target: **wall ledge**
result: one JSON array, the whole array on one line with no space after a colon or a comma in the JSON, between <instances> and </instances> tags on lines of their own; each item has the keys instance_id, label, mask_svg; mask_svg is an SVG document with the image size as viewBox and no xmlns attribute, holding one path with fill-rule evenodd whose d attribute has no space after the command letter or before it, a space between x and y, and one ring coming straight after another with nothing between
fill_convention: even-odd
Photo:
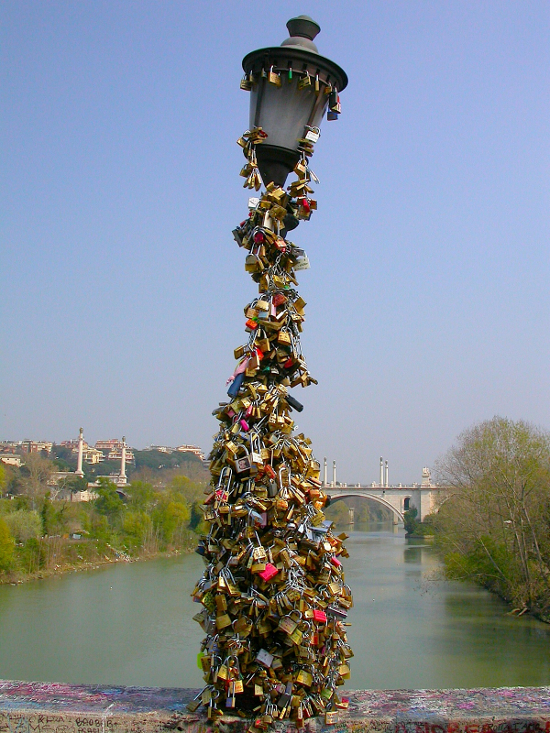
<instances>
[{"instance_id":1,"label":"wall ledge","mask_svg":"<svg viewBox=\"0 0 550 733\"><path fill-rule=\"evenodd\" d=\"M186 712L186 704L197 694L197 690L172 688L81 685L11 681L0 681L0 733L159 733L163 731L188 731L192 733L206 733L213 728L204 714ZM350 700L349 710L340 712L340 720L336 725L326 726L320 717L306 721L305 732L367 733L550 733L550 687L515 687L436 690L362 690L346 693ZM241 733L246 730L247 722L239 717L228 715L222 718L221 733ZM278 731L294 731L294 725L281 720L273 728Z\"/></svg>"}]
</instances>

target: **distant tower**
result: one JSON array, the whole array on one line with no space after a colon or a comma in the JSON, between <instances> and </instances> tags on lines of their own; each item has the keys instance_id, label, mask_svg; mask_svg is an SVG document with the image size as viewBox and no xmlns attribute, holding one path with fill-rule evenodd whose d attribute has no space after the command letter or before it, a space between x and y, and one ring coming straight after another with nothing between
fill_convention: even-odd
<instances>
[{"instance_id":1,"label":"distant tower","mask_svg":"<svg viewBox=\"0 0 550 733\"><path fill-rule=\"evenodd\" d=\"M324 482L323 480L324 486L327 486L328 475L327 474L327 459L325 456L324 461Z\"/></svg>"},{"instance_id":2,"label":"distant tower","mask_svg":"<svg viewBox=\"0 0 550 733\"><path fill-rule=\"evenodd\" d=\"M79 430L78 450L78 454L77 469L75 475L83 479L84 475L82 468L83 464L83 430L82 426Z\"/></svg>"},{"instance_id":3,"label":"distant tower","mask_svg":"<svg viewBox=\"0 0 550 733\"><path fill-rule=\"evenodd\" d=\"M333 460L333 482L332 484L335 488L336 486L336 462L337 461Z\"/></svg>"},{"instance_id":4,"label":"distant tower","mask_svg":"<svg viewBox=\"0 0 550 733\"><path fill-rule=\"evenodd\" d=\"M389 467L387 459L385 462L385 484L384 482L385 487L389 487Z\"/></svg>"},{"instance_id":5,"label":"distant tower","mask_svg":"<svg viewBox=\"0 0 550 733\"><path fill-rule=\"evenodd\" d=\"M119 479L118 483L121 485L127 485L126 466L126 441L124 435L122 439L121 460L121 466Z\"/></svg>"},{"instance_id":6,"label":"distant tower","mask_svg":"<svg viewBox=\"0 0 550 733\"><path fill-rule=\"evenodd\" d=\"M379 483L380 487L384 487L384 460L382 456L380 458L380 479Z\"/></svg>"}]
</instances>

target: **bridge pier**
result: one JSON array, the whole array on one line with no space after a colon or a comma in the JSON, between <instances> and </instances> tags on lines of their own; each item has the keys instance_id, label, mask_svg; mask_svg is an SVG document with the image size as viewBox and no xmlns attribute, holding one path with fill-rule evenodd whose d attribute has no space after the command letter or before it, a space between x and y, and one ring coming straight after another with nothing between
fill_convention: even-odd
<instances>
[{"instance_id":1,"label":"bridge pier","mask_svg":"<svg viewBox=\"0 0 550 733\"><path fill-rule=\"evenodd\" d=\"M204 712L189 713L186 707L199 690L147 687L96 686L0 681L0 732L5 733L161 733L181 731L192 733L212 733L213 727ZM322 718L311 718L305 722L305 733L317 733L331 730L340 733L550 733L550 687L517 687L433 690L362 690L349 692L349 709L340 712L340 719L336 727L325 725ZM224 715L220 722L223 733L244 733L250 722L233 715ZM295 726L286 721L276 724L275 731L293 731Z\"/></svg>"}]
</instances>

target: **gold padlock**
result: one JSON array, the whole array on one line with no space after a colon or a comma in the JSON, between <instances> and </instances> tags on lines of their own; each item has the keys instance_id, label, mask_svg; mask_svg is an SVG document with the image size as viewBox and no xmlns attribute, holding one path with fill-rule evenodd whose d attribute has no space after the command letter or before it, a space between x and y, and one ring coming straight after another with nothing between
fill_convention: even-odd
<instances>
[{"instance_id":1,"label":"gold padlock","mask_svg":"<svg viewBox=\"0 0 550 733\"><path fill-rule=\"evenodd\" d=\"M331 710L325 712L324 721L326 725L334 725L339 722L339 710Z\"/></svg>"},{"instance_id":2,"label":"gold padlock","mask_svg":"<svg viewBox=\"0 0 550 733\"><path fill-rule=\"evenodd\" d=\"M298 673L296 677L296 682L303 685L307 687L311 686L313 682L313 678L312 674L303 669L301 669Z\"/></svg>"},{"instance_id":3,"label":"gold padlock","mask_svg":"<svg viewBox=\"0 0 550 733\"><path fill-rule=\"evenodd\" d=\"M232 622L231 617L227 614L223 614L216 617L216 629L221 630L229 626L231 626Z\"/></svg>"}]
</instances>

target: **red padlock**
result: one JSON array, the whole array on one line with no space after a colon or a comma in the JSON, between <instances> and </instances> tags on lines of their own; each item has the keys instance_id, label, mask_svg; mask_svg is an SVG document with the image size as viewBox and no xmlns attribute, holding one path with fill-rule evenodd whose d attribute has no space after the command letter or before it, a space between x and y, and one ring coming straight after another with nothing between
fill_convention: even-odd
<instances>
[{"instance_id":1,"label":"red padlock","mask_svg":"<svg viewBox=\"0 0 550 733\"><path fill-rule=\"evenodd\" d=\"M274 565L268 562L265 568L259 575L263 580L267 582L277 575L279 571Z\"/></svg>"},{"instance_id":2,"label":"red padlock","mask_svg":"<svg viewBox=\"0 0 550 733\"><path fill-rule=\"evenodd\" d=\"M318 623L326 623L327 619L326 613L322 610L314 609L313 612L313 620Z\"/></svg>"},{"instance_id":3,"label":"red padlock","mask_svg":"<svg viewBox=\"0 0 550 733\"><path fill-rule=\"evenodd\" d=\"M252 330L254 330L258 328L258 323L255 321L251 319L248 319L245 324L246 328Z\"/></svg>"}]
</instances>

